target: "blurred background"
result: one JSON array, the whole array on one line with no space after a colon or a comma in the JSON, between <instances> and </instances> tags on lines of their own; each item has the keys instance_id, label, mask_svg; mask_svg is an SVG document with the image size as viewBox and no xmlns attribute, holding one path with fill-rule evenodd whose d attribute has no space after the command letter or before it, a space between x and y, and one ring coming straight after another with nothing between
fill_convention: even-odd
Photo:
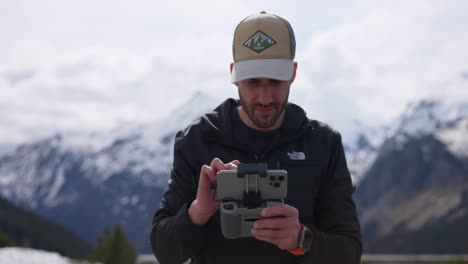
<instances>
[{"instance_id":1,"label":"blurred background","mask_svg":"<svg viewBox=\"0 0 468 264\"><path fill-rule=\"evenodd\" d=\"M228 97L237 98L237 89L230 83L229 64L232 60L232 37L236 24L247 16L264 10L285 17L291 24L296 34L298 71L289 100L301 105L311 118L329 123L342 134L349 166L356 188L355 196L364 237L365 253L396 254L468 254L468 96L468 2L463 0L431 1L379 1L361 0L339 1L133 1L57 1L0 0L0 196L0 246L9 246L10 251L0 250L0 261L16 254L12 246L42 249L69 257L96 260L109 243L120 243L131 248L127 255L150 253L149 239L152 217L165 190L172 159L172 146L175 133L203 113L212 109Z\"/></svg>"}]
</instances>

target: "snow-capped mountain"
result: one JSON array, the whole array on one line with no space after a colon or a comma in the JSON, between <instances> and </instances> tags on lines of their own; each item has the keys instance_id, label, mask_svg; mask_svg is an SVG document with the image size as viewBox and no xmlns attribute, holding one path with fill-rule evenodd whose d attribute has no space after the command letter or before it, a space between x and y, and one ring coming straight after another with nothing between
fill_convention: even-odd
<instances>
[{"instance_id":1,"label":"snow-capped mountain","mask_svg":"<svg viewBox=\"0 0 468 264\"><path fill-rule=\"evenodd\" d=\"M468 118L464 118L466 119L461 119L454 121L451 125L439 130L435 134L436 138L445 143L450 151L457 157L468 157Z\"/></svg>"},{"instance_id":2,"label":"snow-capped mountain","mask_svg":"<svg viewBox=\"0 0 468 264\"><path fill-rule=\"evenodd\" d=\"M108 132L69 132L57 134L42 140L22 145L15 150L0 158L0 194L18 205L33 209L40 214L66 226L92 243L105 227L106 229L117 223L122 224L130 239L140 252L149 252L148 238L153 214L159 206L161 197L166 187L172 161L173 143L176 131L188 125L202 114L214 108L219 103L201 93L197 93L188 102L165 118L148 124L123 124ZM409 106L407 110L395 121L383 128L375 128L356 121L354 130L347 131L344 144L350 170L358 189L361 181L368 177L374 177L368 173L380 158L394 150L403 148L407 142L432 134L458 156L464 156L468 147L466 136L467 132L468 103L453 104L434 100L425 100Z\"/></svg>"},{"instance_id":3,"label":"snow-capped mountain","mask_svg":"<svg viewBox=\"0 0 468 264\"><path fill-rule=\"evenodd\" d=\"M368 170L378 157L396 149L401 149L409 140L420 138L427 135L433 135L446 144L456 156L468 156L468 133L466 120L468 117L468 101L449 101L430 99L426 99L409 104L404 112L392 122L382 127L374 127L368 126L359 121L355 121L355 126L351 129L347 131L347 139L344 143L348 164L354 183L358 184L365 175Z\"/></svg>"},{"instance_id":4,"label":"snow-capped mountain","mask_svg":"<svg viewBox=\"0 0 468 264\"><path fill-rule=\"evenodd\" d=\"M2 156L8 153L9 152L13 151L15 147L15 144L0 144L0 156Z\"/></svg>"},{"instance_id":5,"label":"snow-capped mountain","mask_svg":"<svg viewBox=\"0 0 468 264\"><path fill-rule=\"evenodd\" d=\"M0 158L0 194L16 204L33 210L68 227L92 243L96 238L105 228L109 228L118 223L122 224L130 239L140 251L149 251L148 239L152 216L158 206L167 182L172 160L173 143L176 132L191 123L202 114L214 108L217 104L208 96L197 92L188 102L165 118L149 124L126 124L104 133L61 133L42 140L22 145L14 151Z\"/></svg>"},{"instance_id":6,"label":"snow-capped mountain","mask_svg":"<svg viewBox=\"0 0 468 264\"><path fill-rule=\"evenodd\" d=\"M456 134L455 130L459 131L463 134L463 125L458 124L468 117L468 101L449 101L433 100L429 99L420 101L409 105L404 113L394 122L395 126L390 126L389 134L386 136L387 142L385 147L385 151L401 148L406 143L410 140L433 134L440 134L439 138L446 144L453 144L453 140L457 140L457 143L467 144L461 139L454 139L447 135L447 133ZM458 155L468 155L468 153L455 153ZM444 130L453 132L442 132Z\"/></svg>"},{"instance_id":7,"label":"snow-capped mountain","mask_svg":"<svg viewBox=\"0 0 468 264\"><path fill-rule=\"evenodd\" d=\"M377 156L377 151L383 142L386 130L385 127L373 127L366 125L361 122L356 120L353 127L349 130L344 132L346 136L343 143L345 150L348 165L353 181L353 183L358 184L367 170L375 160Z\"/></svg>"},{"instance_id":8,"label":"snow-capped mountain","mask_svg":"<svg viewBox=\"0 0 468 264\"><path fill-rule=\"evenodd\" d=\"M63 136L64 139L62 147L65 150L69 149L80 150L84 153L87 154L83 162L83 167L87 175L94 175L99 176L88 179L97 183L103 182L113 175L124 170L128 170L139 177L142 182L147 185L160 186L165 186L167 182L167 178L160 177L156 178L152 177L148 177L148 172L159 174L166 174L172 161L173 143L175 132L181 129L189 124L202 114L213 109L216 105L213 99L206 95L198 92L186 103L161 120L145 124L125 124L117 127L109 132L97 134L93 133L83 134L70 133Z\"/></svg>"},{"instance_id":9,"label":"snow-capped mountain","mask_svg":"<svg viewBox=\"0 0 468 264\"><path fill-rule=\"evenodd\" d=\"M468 102L451 102L432 100L423 100L408 107L390 130L383 143L378 149L376 158L367 170L358 186L355 196L359 212L365 247L371 253L466 253L468 242L466 235L468 214Z\"/></svg>"},{"instance_id":10,"label":"snow-capped mountain","mask_svg":"<svg viewBox=\"0 0 468 264\"><path fill-rule=\"evenodd\" d=\"M0 160L0 179L1 193L7 198L22 202L33 208L40 202L44 200L44 206L55 206L59 203L73 202L76 196L72 193L58 197L58 194L64 185L66 180L65 173L79 162L81 171L86 180L95 185L102 184L118 173L125 171L136 177L135 181L141 181L144 185L162 187L167 183L167 173L172 159L172 148L175 132L194 121L201 114L210 110L215 106L212 98L200 93L196 93L189 102L163 119L149 124L124 124L108 132L92 133L84 133L68 132L54 135L42 140L21 146L13 153L4 157ZM48 161L47 166L40 166L44 158L61 156ZM166 177L153 177L155 173ZM43 198L38 201L37 197Z\"/></svg>"}]
</instances>

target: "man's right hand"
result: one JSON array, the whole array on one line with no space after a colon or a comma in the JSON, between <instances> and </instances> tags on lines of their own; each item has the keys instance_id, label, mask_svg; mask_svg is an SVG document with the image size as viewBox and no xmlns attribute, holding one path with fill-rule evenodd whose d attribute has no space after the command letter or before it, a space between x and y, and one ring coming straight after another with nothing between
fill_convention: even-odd
<instances>
[{"instance_id":1,"label":"man's right hand","mask_svg":"<svg viewBox=\"0 0 468 264\"><path fill-rule=\"evenodd\" d=\"M212 216L216 213L220 206L220 202L214 198L214 194L215 190L211 188L211 184L216 182L216 176L218 171L223 170L236 170L237 166L240 162L237 160L224 164L219 158L215 158L209 166L203 164L200 174L196 200L195 199L189 207L188 212L189 216L194 224L199 225L203 225L207 223Z\"/></svg>"}]
</instances>

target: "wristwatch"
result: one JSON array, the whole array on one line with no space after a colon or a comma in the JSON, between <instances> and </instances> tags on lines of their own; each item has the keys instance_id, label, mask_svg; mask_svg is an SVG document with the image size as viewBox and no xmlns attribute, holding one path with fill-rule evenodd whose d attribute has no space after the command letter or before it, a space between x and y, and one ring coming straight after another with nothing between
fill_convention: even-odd
<instances>
[{"instance_id":1,"label":"wristwatch","mask_svg":"<svg viewBox=\"0 0 468 264\"><path fill-rule=\"evenodd\" d=\"M298 247L293 249L290 249L287 251L294 255L301 256L299 255L303 255L307 252L310 251L312 244L312 232L305 226L301 224L301 228L300 233Z\"/></svg>"}]
</instances>

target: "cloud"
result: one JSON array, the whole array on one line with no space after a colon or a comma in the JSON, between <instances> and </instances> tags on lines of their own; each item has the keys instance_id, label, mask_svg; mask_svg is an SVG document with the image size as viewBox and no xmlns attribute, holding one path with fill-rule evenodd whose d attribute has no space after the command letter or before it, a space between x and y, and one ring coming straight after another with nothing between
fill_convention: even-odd
<instances>
[{"instance_id":1,"label":"cloud","mask_svg":"<svg viewBox=\"0 0 468 264\"><path fill-rule=\"evenodd\" d=\"M40 61L30 68L11 70L0 72L0 90L2 94L0 98L0 114L3 124L8 124L9 128L0 135L0 142L22 141L43 136L58 130L89 129L110 129L119 122L149 122L165 116L188 99L194 93L199 90L223 97L230 93L235 97L235 91L229 81L229 65L226 58L219 56L207 59L204 53L193 53L192 49L202 49L209 42L218 41L220 37L209 36L199 39L192 35L185 35L160 42L145 54L133 53L118 49L104 49L98 48L58 53L45 63ZM34 128L35 133L30 133L31 129L25 128ZM34 73L25 77L25 73ZM185 44L190 41L190 47ZM224 68L218 66L223 64Z\"/></svg>"},{"instance_id":2,"label":"cloud","mask_svg":"<svg viewBox=\"0 0 468 264\"><path fill-rule=\"evenodd\" d=\"M176 1L139 1L131 4L123 1L92 1L66 2L49 0L38 2L10 1L0 8L0 33L7 41L0 43L0 120L4 128L0 134L0 142L19 142L43 136L58 130L95 130L108 129L120 122L148 122L163 117L191 97L195 91L201 90L220 100L228 96L237 97L237 90L229 81L232 33L236 24L247 15L264 9L262 2ZM407 102L426 96L448 96L468 99L465 79L461 78L468 70L468 37L466 33L468 4L461 1L406 1L348 1L344 4L325 4L321 1L305 1L292 6L279 1L270 1L267 10L288 18L294 28L298 41L297 59L299 63L299 71L290 99L304 106L311 117L321 119L346 131L355 118L374 125L392 120Z\"/></svg>"},{"instance_id":3,"label":"cloud","mask_svg":"<svg viewBox=\"0 0 468 264\"><path fill-rule=\"evenodd\" d=\"M468 19L461 14L460 9L468 10L466 4L460 6L458 2L417 2L399 5L381 3L375 7L371 7L366 15L317 34L311 38L309 43L300 54L301 69L300 74L306 77L300 84L301 89L310 91L306 97L302 96L302 103L311 106L312 112L343 128L351 125L354 118L376 124L389 122L399 114L408 102L425 97L454 96L461 96L468 100L468 89L461 89L467 82L461 82L459 76L468 66L464 58L468 58L468 36L464 33L465 29L458 24L468 25Z\"/></svg>"}]
</instances>

